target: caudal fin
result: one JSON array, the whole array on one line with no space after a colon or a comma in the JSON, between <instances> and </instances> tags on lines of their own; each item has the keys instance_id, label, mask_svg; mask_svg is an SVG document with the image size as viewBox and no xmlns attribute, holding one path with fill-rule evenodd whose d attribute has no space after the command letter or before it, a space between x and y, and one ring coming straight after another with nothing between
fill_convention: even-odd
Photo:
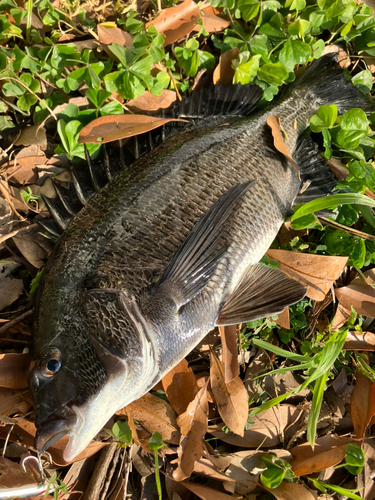
<instances>
[{"instance_id":1,"label":"caudal fin","mask_svg":"<svg viewBox=\"0 0 375 500\"><path fill-rule=\"evenodd\" d=\"M347 73L342 69L337 67L337 63L338 53L330 53L314 61L299 78L295 81L295 88L302 88L307 87L311 91L322 101L321 104L336 104L338 109L339 115L350 109L357 107L362 109L366 112L371 112L375 110L375 103L371 98L364 95L360 92L348 78Z\"/></svg>"}]
</instances>

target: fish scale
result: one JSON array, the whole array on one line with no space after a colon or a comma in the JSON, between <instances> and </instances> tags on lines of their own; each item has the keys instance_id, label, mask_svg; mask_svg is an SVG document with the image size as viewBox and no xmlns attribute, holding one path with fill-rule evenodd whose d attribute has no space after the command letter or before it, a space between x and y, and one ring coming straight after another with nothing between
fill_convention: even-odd
<instances>
[{"instance_id":1,"label":"fish scale","mask_svg":"<svg viewBox=\"0 0 375 500\"><path fill-rule=\"evenodd\" d=\"M240 106L237 101L226 103L220 99L240 96L246 110L259 98L259 90L230 87L207 91L208 101L199 94L196 106L193 98L178 105L179 111L206 116L186 130L180 131L121 171L113 180L94 195L70 223L58 241L49 262L38 295L37 318L33 349L34 367L29 379L35 403L37 433L35 446L42 451L64 434L70 435L64 457L68 462L81 452L114 412L140 397L191 351L198 342L216 325L236 324L275 314L304 297L306 289L279 271L257 264L274 239L285 217L290 214L301 184L298 173L274 147L271 131L265 123L268 116L279 116L286 144L290 152L298 151L302 182L312 172L322 179L321 186L314 188L314 197L332 189L332 177L309 141L296 148L298 137L321 104L336 102L340 111L356 106L373 108L344 77L342 72L332 69L332 55L314 63L277 104L251 117L238 116ZM140 146L136 140L135 154L147 150L147 141ZM216 110L226 110L227 115L209 116ZM61 221L69 219L60 205ZM304 161L305 153L311 156L311 162ZM90 168L94 177L94 162Z\"/></svg>"}]
</instances>

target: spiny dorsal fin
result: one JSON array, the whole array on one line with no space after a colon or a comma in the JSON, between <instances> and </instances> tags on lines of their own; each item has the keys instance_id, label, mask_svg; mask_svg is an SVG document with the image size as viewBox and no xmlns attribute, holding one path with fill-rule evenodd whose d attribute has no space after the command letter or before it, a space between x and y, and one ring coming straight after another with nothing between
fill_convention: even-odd
<instances>
[{"instance_id":1,"label":"spiny dorsal fin","mask_svg":"<svg viewBox=\"0 0 375 500\"><path fill-rule=\"evenodd\" d=\"M280 271L261 264L256 264L249 267L245 272L240 282L227 301L224 305L216 322L216 326L225 326L243 323L257 319L266 317L281 313L284 308L301 300L305 296L307 289L299 283Z\"/></svg>"},{"instance_id":2,"label":"spiny dorsal fin","mask_svg":"<svg viewBox=\"0 0 375 500\"><path fill-rule=\"evenodd\" d=\"M178 307L193 299L206 285L210 279L218 263L225 253L227 248L218 249L218 243L222 225L227 219L237 202L250 188L254 181L251 180L235 186L222 195L211 208L196 224L189 235L174 256L164 272L159 282L152 292L153 296L162 285L165 290L173 290L174 299Z\"/></svg>"}]
</instances>

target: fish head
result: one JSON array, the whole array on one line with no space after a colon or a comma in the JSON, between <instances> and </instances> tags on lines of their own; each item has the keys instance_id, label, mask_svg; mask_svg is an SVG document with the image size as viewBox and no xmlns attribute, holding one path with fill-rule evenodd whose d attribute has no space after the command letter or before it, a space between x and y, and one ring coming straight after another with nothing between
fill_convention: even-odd
<instances>
[{"instance_id":1,"label":"fish head","mask_svg":"<svg viewBox=\"0 0 375 500\"><path fill-rule=\"evenodd\" d=\"M70 462L84 449L112 416L117 411L141 396L152 387L158 370L153 343L150 339L147 325L133 301L127 302L119 293L104 293L101 291L93 293L85 293L84 303L81 298L80 307L56 316L49 324L43 322L44 313L39 315L36 336L44 339L43 344L35 343L33 355L34 362L29 377L29 384L34 398L36 434L35 448L43 452L64 435L68 434L69 440L63 454L64 461ZM50 329L53 324L53 332L45 335L46 330Z\"/></svg>"}]
</instances>

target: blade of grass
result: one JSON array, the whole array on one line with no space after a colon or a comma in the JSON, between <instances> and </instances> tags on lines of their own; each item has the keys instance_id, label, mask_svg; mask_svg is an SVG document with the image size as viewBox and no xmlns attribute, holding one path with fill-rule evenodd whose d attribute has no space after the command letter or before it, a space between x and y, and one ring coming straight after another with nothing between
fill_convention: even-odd
<instances>
[{"instance_id":1,"label":"blade of grass","mask_svg":"<svg viewBox=\"0 0 375 500\"><path fill-rule=\"evenodd\" d=\"M253 344L264 349L272 352L277 355L290 359L294 361L305 363L308 358L305 356L293 353L289 351L284 350L267 342L257 339L252 339Z\"/></svg>"},{"instance_id":2,"label":"blade of grass","mask_svg":"<svg viewBox=\"0 0 375 500\"><path fill-rule=\"evenodd\" d=\"M307 432L307 439L311 446L314 451L315 440L316 436L316 428L318 420L323 399L324 392L326 381L328 377L330 370L327 370L327 372L317 379L315 385L313 392L313 397L312 401L311 410L309 416Z\"/></svg>"}]
</instances>

